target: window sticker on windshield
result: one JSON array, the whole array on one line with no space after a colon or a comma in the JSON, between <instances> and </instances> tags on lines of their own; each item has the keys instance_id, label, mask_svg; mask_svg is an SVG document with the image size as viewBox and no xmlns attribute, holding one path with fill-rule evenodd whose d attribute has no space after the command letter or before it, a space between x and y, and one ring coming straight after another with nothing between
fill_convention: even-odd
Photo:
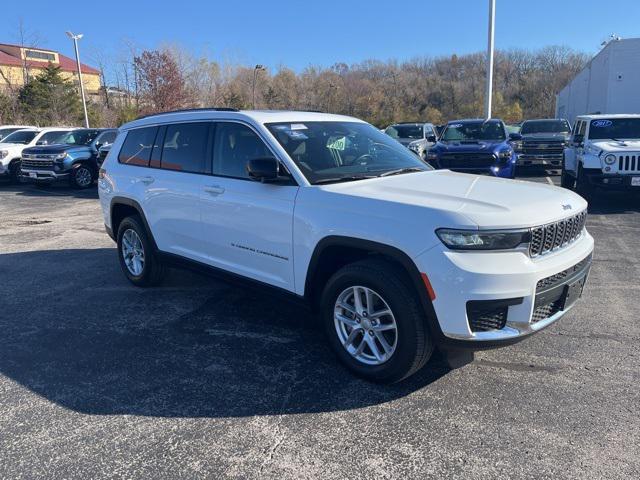
<instances>
[{"instance_id":1,"label":"window sticker on windshield","mask_svg":"<svg viewBox=\"0 0 640 480\"><path fill-rule=\"evenodd\" d=\"M601 128L609 127L614 123L610 120L597 120L592 122L592 126L594 127Z\"/></svg>"},{"instance_id":2,"label":"window sticker on windshield","mask_svg":"<svg viewBox=\"0 0 640 480\"><path fill-rule=\"evenodd\" d=\"M297 131L289 130L290 131L286 131L287 135L291 138L295 140L307 140L308 136L302 132L301 131Z\"/></svg>"},{"instance_id":3,"label":"window sticker on windshield","mask_svg":"<svg viewBox=\"0 0 640 480\"><path fill-rule=\"evenodd\" d=\"M340 137L332 141L330 139L327 144L327 148L337 150L344 151L346 147L346 137Z\"/></svg>"},{"instance_id":4,"label":"window sticker on windshield","mask_svg":"<svg viewBox=\"0 0 640 480\"><path fill-rule=\"evenodd\" d=\"M453 128L460 128L464 125L460 123L455 123L457 124L452 124L448 125L448 127Z\"/></svg>"},{"instance_id":5,"label":"window sticker on windshield","mask_svg":"<svg viewBox=\"0 0 640 480\"><path fill-rule=\"evenodd\" d=\"M305 130L307 129L306 125L299 123L295 124L291 124L290 130L291 129L292 131L299 130Z\"/></svg>"}]
</instances>

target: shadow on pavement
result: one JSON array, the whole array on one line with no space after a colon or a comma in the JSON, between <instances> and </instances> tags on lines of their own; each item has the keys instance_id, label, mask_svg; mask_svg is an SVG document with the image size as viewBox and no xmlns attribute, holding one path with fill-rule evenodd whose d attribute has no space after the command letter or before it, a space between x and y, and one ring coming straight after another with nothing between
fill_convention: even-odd
<instances>
[{"instance_id":1,"label":"shadow on pavement","mask_svg":"<svg viewBox=\"0 0 640 480\"><path fill-rule=\"evenodd\" d=\"M168 417L229 417L335 411L359 408L391 401L409 394L437 380L450 371L441 359L432 360L426 368L406 381L394 386L379 386L356 379L337 363L319 328L305 309L244 288L230 285L185 271L172 271L165 285L151 289L139 289L128 284L119 269L114 248L78 250L39 251L0 255L0 268L5 284L0 294L3 313L0 317L0 373L49 400L69 409L88 414L121 414Z\"/></svg>"},{"instance_id":2,"label":"shadow on pavement","mask_svg":"<svg viewBox=\"0 0 640 480\"><path fill-rule=\"evenodd\" d=\"M640 212L640 195L632 192L619 192L597 191L585 197L589 203L588 210L589 214L614 214L633 213Z\"/></svg>"},{"instance_id":3,"label":"shadow on pavement","mask_svg":"<svg viewBox=\"0 0 640 480\"><path fill-rule=\"evenodd\" d=\"M14 192L20 196L40 197L59 196L70 197L84 199L98 199L98 195L97 188L95 184L91 187L83 190L76 189L64 183L60 183L48 185L38 185L29 183L11 184L8 182L2 182L0 185L0 191L5 192Z\"/></svg>"}]
</instances>

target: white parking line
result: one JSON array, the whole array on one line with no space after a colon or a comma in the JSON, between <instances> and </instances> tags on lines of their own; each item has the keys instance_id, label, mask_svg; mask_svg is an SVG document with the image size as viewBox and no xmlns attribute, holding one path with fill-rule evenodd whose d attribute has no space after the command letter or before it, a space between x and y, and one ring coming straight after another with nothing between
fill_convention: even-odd
<instances>
[{"instance_id":1,"label":"white parking line","mask_svg":"<svg viewBox=\"0 0 640 480\"><path fill-rule=\"evenodd\" d=\"M552 180L548 175L547 177L545 177L547 181L550 185L554 185L554 184Z\"/></svg>"}]
</instances>

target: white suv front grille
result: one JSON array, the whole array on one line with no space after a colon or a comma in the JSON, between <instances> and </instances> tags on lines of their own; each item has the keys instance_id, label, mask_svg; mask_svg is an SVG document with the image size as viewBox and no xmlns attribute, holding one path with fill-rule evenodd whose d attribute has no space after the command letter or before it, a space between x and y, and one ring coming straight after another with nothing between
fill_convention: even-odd
<instances>
[{"instance_id":1,"label":"white suv front grille","mask_svg":"<svg viewBox=\"0 0 640 480\"><path fill-rule=\"evenodd\" d=\"M624 173L640 173L640 153L636 153L632 154L617 154L618 162L618 168L619 172Z\"/></svg>"},{"instance_id":2,"label":"white suv front grille","mask_svg":"<svg viewBox=\"0 0 640 480\"><path fill-rule=\"evenodd\" d=\"M532 229L532 237L530 245L530 253L531 257L536 257L565 246L571 243L580 236L585 226L587 214L586 210L578 214L554 223L538 227Z\"/></svg>"}]
</instances>

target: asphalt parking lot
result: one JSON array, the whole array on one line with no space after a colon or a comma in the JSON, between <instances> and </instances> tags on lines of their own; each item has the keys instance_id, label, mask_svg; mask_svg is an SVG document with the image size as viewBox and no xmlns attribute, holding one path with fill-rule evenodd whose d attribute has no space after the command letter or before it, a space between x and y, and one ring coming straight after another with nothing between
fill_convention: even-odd
<instances>
[{"instance_id":1,"label":"asphalt parking lot","mask_svg":"<svg viewBox=\"0 0 640 480\"><path fill-rule=\"evenodd\" d=\"M588 228L596 240L595 260L582 301L558 323L515 346L478 353L475 362L452 372L436 357L423 371L400 385L378 386L354 378L337 363L308 312L246 289L176 269L162 287L145 290L131 286L120 271L113 242L104 233L96 191L78 192L66 187L0 186L0 478L91 478L102 477L153 478L509 478L640 478L640 302L640 198L627 195L606 195L591 204ZM525 180L558 182L558 177L532 176Z\"/></svg>"}]
</instances>

